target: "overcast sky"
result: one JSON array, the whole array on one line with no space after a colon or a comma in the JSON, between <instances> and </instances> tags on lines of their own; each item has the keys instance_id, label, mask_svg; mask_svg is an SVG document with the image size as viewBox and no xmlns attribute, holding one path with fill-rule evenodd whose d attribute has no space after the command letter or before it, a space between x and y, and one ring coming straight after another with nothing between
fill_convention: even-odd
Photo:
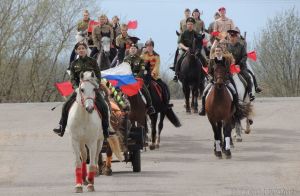
<instances>
[{"instance_id":1,"label":"overcast sky","mask_svg":"<svg viewBox=\"0 0 300 196\"><path fill-rule=\"evenodd\" d=\"M184 16L183 12L185 8L190 8L192 10L196 8L204 12L200 19L204 20L206 28L211 21L212 23L214 13L216 12L218 8L224 6L227 10L227 16L232 19L242 32L247 32L247 38L248 42L253 43L254 37L259 35L260 31L266 23L268 18L272 17L283 10L294 7L299 11L300 9L300 0L218 0L98 0L101 8L108 16L110 18L114 15L118 15L124 23L134 19L138 20L138 28L129 32L130 34L139 37L143 43L144 42L151 37L155 42L155 50L161 55L162 66L165 66L173 61L173 57L177 42L175 31L179 29L179 22ZM163 71L167 67L162 67ZM96 18L96 16L91 16L92 18Z\"/></svg>"}]
</instances>

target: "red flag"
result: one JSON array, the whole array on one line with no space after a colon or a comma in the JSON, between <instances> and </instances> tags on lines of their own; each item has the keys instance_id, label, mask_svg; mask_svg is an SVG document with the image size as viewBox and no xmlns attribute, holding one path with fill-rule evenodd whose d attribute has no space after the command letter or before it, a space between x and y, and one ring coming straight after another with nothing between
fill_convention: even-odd
<instances>
[{"instance_id":1,"label":"red flag","mask_svg":"<svg viewBox=\"0 0 300 196\"><path fill-rule=\"evenodd\" d=\"M99 22L92 20L90 20L89 23L88 28L88 32L91 33L92 33L93 30L95 26L101 24Z\"/></svg>"},{"instance_id":2,"label":"red flag","mask_svg":"<svg viewBox=\"0 0 300 196\"><path fill-rule=\"evenodd\" d=\"M254 51L249 51L251 52L247 53L247 57L253 60L254 61L256 61L257 60L256 51L252 50Z\"/></svg>"},{"instance_id":3,"label":"red flag","mask_svg":"<svg viewBox=\"0 0 300 196\"><path fill-rule=\"evenodd\" d=\"M73 89L72 85L70 81L65 81L67 82L55 83L55 85L59 92L62 96L67 96L73 93L74 90Z\"/></svg>"},{"instance_id":4,"label":"red flag","mask_svg":"<svg viewBox=\"0 0 300 196\"><path fill-rule=\"evenodd\" d=\"M137 21L138 20L131 20L133 21L130 20L127 25L128 25L128 29L136 29L138 24Z\"/></svg>"},{"instance_id":5,"label":"red flag","mask_svg":"<svg viewBox=\"0 0 300 196\"><path fill-rule=\"evenodd\" d=\"M120 87L122 92L127 95L130 96L136 95L142 87L144 82L143 81L143 80L139 78L135 78L137 79L137 82L132 84L126 85L124 85Z\"/></svg>"},{"instance_id":6,"label":"red flag","mask_svg":"<svg viewBox=\"0 0 300 196\"><path fill-rule=\"evenodd\" d=\"M210 34L215 37L219 36L220 32L216 31L214 31Z\"/></svg>"},{"instance_id":7,"label":"red flag","mask_svg":"<svg viewBox=\"0 0 300 196\"><path fill-rule=\"evenodd\" d=\"M202 69L205 73L207 76L208 72L208 67L202 67Z\"/></svg>"},{"instance_id":8,"label":"red flag","mask_svg":"<svg viewBox=\"0 0 300 196\"><path fill-rule=\"evenodd\" d=\"M238 66L237 68L235 64L231 64L230 67L230 71L232 74L239 73L240 72L240 68Z\"/></svg>"}]
</instances>

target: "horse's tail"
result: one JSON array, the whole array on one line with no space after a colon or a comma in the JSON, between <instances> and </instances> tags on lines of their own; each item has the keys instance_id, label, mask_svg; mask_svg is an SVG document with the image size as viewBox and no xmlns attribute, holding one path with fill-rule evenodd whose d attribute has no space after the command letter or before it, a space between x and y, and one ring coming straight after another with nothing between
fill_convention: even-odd
<instances>
[{"instance_id":1,"label":"horse's tail","mask_svg":"<svg viewBox=\"0 0 300 196\"><path fill-rule=\"evenodd\" d=\"M116 156L117 157L119 161L123 161L124 159L121 148L120 140L118 136L116 135L111 135L113 136L109 136L107 139L107 140L112 151Z\"/></svg>"},{"instance_id":2,"label":"horse's tail","mask_svg":"<svg viewBox=\"0 0 300 196\"><path fill-rule=\"evenodd\" d=\"M171 107L169 107L165 112L165 113L167 117L170 121L175 127L180 127L181 125L181 124L178 118Z\"/></svg>"},{"instance_id":3,"label":"horse's tail","mask_svg":"<svg viewBox=\"0 0 300 196\"><path fill-rule=\"evenodd\" d=\"M234 115L234 119L235 121L239 121L249 116L252 112L252 105L249 103L239 102L237 105L236 111Z\"/></svg>"}]
</instances>

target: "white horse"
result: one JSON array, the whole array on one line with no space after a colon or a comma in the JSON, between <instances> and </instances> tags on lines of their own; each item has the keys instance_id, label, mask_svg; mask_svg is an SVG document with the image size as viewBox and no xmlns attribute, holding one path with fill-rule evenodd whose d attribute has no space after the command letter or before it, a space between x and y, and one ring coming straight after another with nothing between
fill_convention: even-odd
<instances>
[{"instance_id":1,"label":"white horse","mask_svg":"<svg viewBox=\"0 0 300 196\"><path fill-rule=\"evenodd\" d=\"M95 111L95 106L94 102L95 98L95 90L99 87L96 81L94 72L86 72L80 74L80 83L79 88L76 89L77 95L76 100L69 111L69 115L66 130L70 132L72 143L73 151L75 155L76 173L76 182L75 191L79 193L83 192L82 184L84 183L88 185L87 188L89 192L94 191L94 179L97 168L98 159L98 155L102 148L104 138L101 123L101 119L97 111ZM87 152L85 146L86 144L90 151L90 163L88 175L86 168ZM86 182L86 177L89 179Z\"/></svg>"},{"instance_id":2,"label":"white horse","mask_svg":"<svg viewBox=\"0 0 300 196\"><path fill-rule=\"evenodd\" d=\"M252 104L252 102L250 102L250 99L249 95L246 91L246 89L243 83L239 77L238 74L234 74L233 77L237 90L238 96L239 96L239 100L244 102L245 103L250 103L251 106ZM241 122L239 121L240 122L236 122L235 127L236 132L234 136L236 137L236 141L239 142L243 141L242 140L241 134L242 130ZM253 116L252 112L246 119L246 126L245 133L248 134L251 132L250 126L253 122ZM252 87L252 94L255 95L255 88L253 84ZM253 79L251 75L250 74L252 83L253 83ZM250 69L251 71L251 66ZM249 66L248 64L247 66Z\"/></svg>"},{"instance_id":3,"label":"white horse","mask_svg":"<svg viewBox=\"0 0 300 196\"><path fill-rule=\"evenodd\" d=\"M109 37L103 36L101 39L101 48L97 57L97 62L100 67L101 70L105 70L110 68L110 64L111 64L109 57L110 54L111 40Z\"/></svg>"}]
</instances>

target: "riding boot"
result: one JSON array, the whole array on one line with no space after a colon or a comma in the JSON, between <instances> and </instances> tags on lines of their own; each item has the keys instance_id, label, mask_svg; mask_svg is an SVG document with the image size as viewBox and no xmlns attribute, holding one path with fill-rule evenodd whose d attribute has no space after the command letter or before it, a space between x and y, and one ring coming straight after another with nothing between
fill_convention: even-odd
<instances>
[{"instance_id":1,"label":"riding boot","mask_svg":"<svg viewBox=\"0 0 300 196\"><path fill-rule=\"evenodd\" d=\"M179 58L179 59L175 65L176 65L175 68L175 75L173 79L173 81L178 82L178 75L180 71L182 60L183 62L184 55L182 54Z\"/></svg>"},{"instance_id":2,"label":"riding boot","mask_svg":"<svg viewBox=\"0 0 300 196\"><path fill-rule=\"evenodd\" d=\"M53 132L57 134L61 137L64 135L65 129L67 124L68 116L69 111L71 107L75 101L76 99L77 93L74 91L72 95L69 98L64 104L62 108L62 113L58 128L54 128L53 131Z\"/></svg>"},{"instance_id":3,"label":"riding boot","mask_svg":"<svg viewBox=\"0 0 300 196\"><path fill-rule=\"evenodd\" d=\"M175 53L173 66L169 68L172 70L175 71L175 70L177 59L179 52L179 48L177 48Z\"/></svg>"},{"instance_id":4,"label":"riding boot","mask_svg":"<svg viewBox=\"0 0 300 196\"><path fill-rule=\"evenodd\" d=\"M252 93L252 86L253 86L250 75L248 71L244 69L244 70L241 71L241 73L244 77L247 82L247 90L249 94L250 101L252 101L256 98L255 97Z\"/></svg>"},{"instance_id":5,"label":"riding boot","mask_svg":"<svg viewBox=\"0 0 300 196\"><path fill-rule=\"evenodd\" d=\"M152 104L152 101L151 96L146 86L144 84L141 89L141 91L145 98L147 103L146 102L147 111L148 115L151 115L155 113L155 110Z\"/></svg>"},{"instance_id":6,"label":"riding boot","mask_svg":"<svg viewBox=\"0 0 300 196\"><path fill-rule=\"evenodd\" d=\"M104 99L99 91L96 91L96 95L95 104L101 115L102 126L104 138L108 138L109 136L109 112L107 103L104 100Z\"/></svg>"},{"instance_id":7,"label":"riding boot","mask_svg":"<svg viewBox=\"0 0 300 196\"><path fill-rule=\"evenodd\" d=\"M205 116L206 115L205 106L206 97L204 94L202 97L202 107L199 113L200 116Z\"/></svg>"},{"instance_id":8,"label":"riding boot","mask_svg":"<svg viewBox=\"0 0 300 196\"><path fill-rule=\"evenodd\" d=\"M250 74L252 76L255 89L256 93L258 93L262 92L262 89L259 87L258 86L256 78L254 74L249 70L248 71Z\"/></svg>"}]
</instances>

